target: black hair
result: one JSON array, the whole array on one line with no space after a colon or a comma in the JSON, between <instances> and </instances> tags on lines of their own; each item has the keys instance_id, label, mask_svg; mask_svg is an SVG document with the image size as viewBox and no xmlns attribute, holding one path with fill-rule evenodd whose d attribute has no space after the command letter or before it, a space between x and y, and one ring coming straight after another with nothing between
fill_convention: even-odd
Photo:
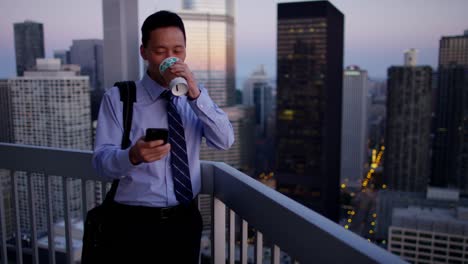
<instances>
[{"instance_id":1,"label":"black hair","mask_svg":"<svg viewBox=\"0 0 468 264\"><path fill-rule=\"evenodd\" d=\"M186 37L185 28L182 20L178 14L168 11L163 10L154 13L146 18L141 28L142 36L142 44L145 48L147 45L147 41L149 40L151 32L156 29L160 28L169 27L175 27L179 28L182 32L184 37L184 42L186 41Z\"/></svg>"}]
</instances>

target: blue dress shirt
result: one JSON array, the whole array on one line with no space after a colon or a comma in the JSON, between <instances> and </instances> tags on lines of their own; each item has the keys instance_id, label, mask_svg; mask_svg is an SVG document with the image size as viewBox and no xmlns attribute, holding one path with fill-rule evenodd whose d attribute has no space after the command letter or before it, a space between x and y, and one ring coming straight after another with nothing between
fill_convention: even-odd
<instances>
[{"instance_id":1,"label":"blue dress shirt","mask_svg":"<svg viewBox=\"0 0 468 264\"><path fill-rule=\"evenodd\" d=\"M102 100L98 120L93 158L93 165L99 175L113 179L120 179L115 201L125 204L158 207L174 206L178 204L174 192L174 188L170 162L170 153L160 160L149 163L134 165L129 160L129 148L122 150L120 146L123 132L122 110L123 104L120 100L118 87L113 87L105 93ZM185 134L192 186L194 197L201 191L201 176L199 156L201 139L205 137L208 145L218 149L227 149L233 144L234 138L233 129L226 114L211 100L206 89L200 86L200 96L194 100L190 100L185 96L177 97L173 99L183 123ZM143 137L147 128L168 128L167 113L167 101L160 96L165 89L145 74L141 81L136 82L136 102L133 107L133 117L130 138L133 146L139 138Z\"/></svg>"}]
</instances>

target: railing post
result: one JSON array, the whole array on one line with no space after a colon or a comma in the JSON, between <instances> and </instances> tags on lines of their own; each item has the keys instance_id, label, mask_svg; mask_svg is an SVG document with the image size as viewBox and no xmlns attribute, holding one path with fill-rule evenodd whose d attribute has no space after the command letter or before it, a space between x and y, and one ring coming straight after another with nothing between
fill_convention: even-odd
<instances>
[{"instance_id":1,"label":"railing post","mask_svg":"<svg viewBox=\"0 0 468 264\"><path fill-rule=\"evenodd\" d=\"M235 246L236 248L235 239L235 222L236 216L234 211L233 210L229 210L230 212L229 217L230 215L229 226L229 264L235 264Z\"/></svg>"},{"instance_id":2,"label":"railing post","mask_svg":"<svg viewBox=\"0 0 468 264\"><path fill-rule=\"evenodd\" d=\"M33 183L33 176L31 172L27 172L28 195L29 212L30 222L31 242L32 258L32 262L35 264L39 263L38 249L37 244L37 229L36 225L37 225L35 207L34 203L36 200Z\"/></svg>"},{"instance_id":3,"label":"railing post","mask_svg":"<svg viewBox=\"0 0 468 264\"><path fill-rule=\"evenodd\" d=\"M99 204L102 204L104 202L107 192L107 184L103 182L101 182L101 198L100 196L101 200L100 198Z\"/></svg>"},{"instance_id":4,"label":"railing post","mask_svg":"<svg viewBox=\"0 0 468 264\"><path fill-rule=\"evenodd\" d=\"M45 188L46 192L47 212L47 218L48 242L49 258L49 262L50 264L54 264L56 263L55 256L55 232L53 220L53 202L51 190L52 190L51 185L51 180L49 175L45 173Z\"/></svg>"},{"instance_id":5,"label":"railing post","mask_svg":"<svg viewBox=\"0 0 468 264\"><path fill-rule=\"evenodd\" d=\"M280 249L277 245L273 245L272 250L272 262L270 263L275 264L280 264Z\"/></svg>"},{"instance_id":6,"label":"railing post","mask_svg":"<svg viewBox=\"0 0 468 264\"><path fill-rule=\"evenodd\" d=\"M86 217L88 209L87 204L88 203L87 196L87 185L86 187L87 182L85 179L81 179L81 186L82 210L82 219L84 224Z\"/></svg>"},{"instance_id":7,"label":"railing post","mask_svg":"<svg viewBox=\"0 0 468 264\"><path fill-rule=\"evenodd\" d=\"M66 177L62 176L63 197L64 207L64 218L65 238L66 246L65 244L66 256L66 263L70 263L68 264L74 263L73 240L71 227L70 212L69 196L70 190L70 179Z\"/></svg>"},{"instance_id":8,"label":"railing post","mask_svg":"<svg viewBox=\"0 0 468 264\"><path fill-rule=\"evenodd\" d=\"M223 202L216 198L213 198L214 214L214 222L213 226L214 234L214 240L212 244L212 254L215 264L224 264L226 261L226 229L225 231L226 225L226 208Z\"/></svg>"},{"instance_id":9,"label":"railing post","mask_svg":"<svg viewBox=\"0 0 468 264\"><path fill-rule=\"evenodd\" d=\"M7 258L7 248L6 235L7 237L6 230L6 221L7 223L5 212L4 200L3 191L3 182L2 178L6 176L3 175L4 172L8 172L5 170L0 169L0 215L1 241L0 239L1 247L1 255L0 262L3 263L8 263Z\"/></svg>"},{"instance_id":10,"label":"railing post","mask_svg":"<svg viewBox=\"0 0 468 264\"><path fill-rule=\"evenodd\" d=\"M263 263L263 235L261 232L257 231L256 234L256 238L255 255L255 263Z\"/></svg>"},{"instance_id":11,"label":"railing post","mask_svg":"<svg viewBox=\"0 0 468 264\"><path fill-rule=\"evenodd\" d=\"M22 254L22 248L21 227L20 223L19 204L18 193L17 178L14 171L10 171L11 177L12 189L12 193L14 212L15 225L16 247L16 263L21 264L23 263Z\"/></svg>"},{"instance_id":12,"label":"railing post","mask_svg":"<svg viewBox=\"0 0 468 264\"><path fill-rule=\"evenodd\" d=\"M248 222L243 219L242 218L241 229L241 255L240 253L241 260L241 264L247 264L248 260Z\"/></svg>"}]
</instances>

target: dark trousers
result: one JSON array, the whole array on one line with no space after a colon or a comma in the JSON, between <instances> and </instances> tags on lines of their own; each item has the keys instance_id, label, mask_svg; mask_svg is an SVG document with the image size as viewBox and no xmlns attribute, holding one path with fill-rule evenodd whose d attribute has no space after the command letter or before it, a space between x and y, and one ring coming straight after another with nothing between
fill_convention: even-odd
<instances>
[{"instance_id":1,"label":"dark trousers","mask_svg":"<svg viewBox=\"0 0 468 264\"><path fill-rule=\"evenodd\" d=\"M108 252L106 255L106 263L182 263L193 264L198 263L199 259L201 233L202 229L202 221L200 213L195 203L188 206L180 205L174 208L166 209L116 204L112 211L113 217L112 231L110 236Z\"/></svg>"}]
</instances>

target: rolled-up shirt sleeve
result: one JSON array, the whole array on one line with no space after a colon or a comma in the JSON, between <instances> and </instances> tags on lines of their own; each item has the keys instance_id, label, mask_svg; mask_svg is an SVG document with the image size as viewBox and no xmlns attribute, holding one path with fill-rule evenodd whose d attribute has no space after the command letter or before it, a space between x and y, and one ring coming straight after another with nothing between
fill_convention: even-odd
<instances>
[{"instance_id":1,"label":"rolled-up shirt sleeve","mask_svg":"<svg viewBox=\"0 0 468 264\"><path fill-rule=\"evenodd\" d=\"M189 101L190 106L203 124L203 134L206 139L207 145L219 149L226 150L230 148L234 142L234 135L233 128L226 113L213 102L209 96L207 91L204 87L200 86L200 93L199 97L193 100Z\"/></svg>"},{"instance_id":2,"label":"rolled-up shirt sleeve","mask_svg":"<svg viewBox=\"0 0 468 264\"><path fill-rule=\"evenodd\" d=\"M122 104L119 98L118 90L115 86L103 96L98 117L98 121L96 133L96 137L94 151L92 160L93 166L97 171L99 175L105 177L113 179L119 179L131 174L132 170L139 167L132 164L129 159L129 153L130 147L123 150L121 148L121 141L123 132L122 119Z\"/></svg>"}]
</instances>

